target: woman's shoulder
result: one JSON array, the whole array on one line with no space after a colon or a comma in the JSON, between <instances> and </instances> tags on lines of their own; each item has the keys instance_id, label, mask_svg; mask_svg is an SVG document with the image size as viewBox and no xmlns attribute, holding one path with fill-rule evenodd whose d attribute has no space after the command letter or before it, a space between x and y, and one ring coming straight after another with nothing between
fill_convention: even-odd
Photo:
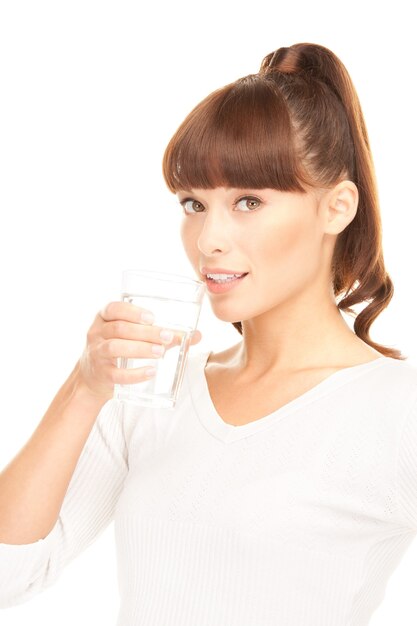
<instances>
[{"instance_id":1,"label":"woman's shoulder","mask_svg":"<svg viewBox=\"0 0 417 626\"><path fill-rule=\"evenodd\" d=\"M389 411L395 410L400 416L404 411L407 413L411 406L417 406L417 366L412 362L381 355L381 357L375 361L375 367L372 368L370 374L366 378L362 378L362 384L365 386L364 391L375 394Z\"/></svg>"},{"instance_id":2,"label":"woman's shoulder","mask_svg":"<svg viewBox=\"0 0 417 626\"><path fill-rule=\"evenodd\" d=\"M389 372L389 374L396 377L400 379L408 380L413 383L417 386L417 364L407 359L403 360L381 355L380 360L381 364L384 365L384 371Z\"/></svg>"}]
</instances>

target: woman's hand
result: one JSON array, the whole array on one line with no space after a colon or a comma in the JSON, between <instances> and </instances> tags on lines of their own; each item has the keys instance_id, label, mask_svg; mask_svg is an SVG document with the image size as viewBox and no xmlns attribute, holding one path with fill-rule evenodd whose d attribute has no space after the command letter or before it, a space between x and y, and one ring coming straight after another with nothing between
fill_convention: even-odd
<instances>
[{"instance_id":1,"label":"woman's hand","mask_svg":"<svg viewBox=\"0 0 417 626\"><path fill-rule=\"evenodd\" d=\"M117 357L134 358L160 358L166 350L181 343L181 336L165 338L160 334L164 329L143 318L142 314L151 312L130 303L115 301L111 302L98 313L87 334L87 343L79 362L79 380L92 394L109 399L113 396L114 384L131 384L140 382L150 378L144 373L148 366L139 368L117 368ZM201 332L197 330L192 335L190 346L198 343L201 339ZM163 349L161 354L153 353L153 348Z\"/></svg>"}]
</instances>

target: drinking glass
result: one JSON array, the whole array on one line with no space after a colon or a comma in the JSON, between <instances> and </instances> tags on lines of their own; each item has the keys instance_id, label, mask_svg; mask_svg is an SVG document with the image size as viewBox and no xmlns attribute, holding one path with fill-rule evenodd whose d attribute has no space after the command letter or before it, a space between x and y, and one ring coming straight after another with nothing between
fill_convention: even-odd
<instances>
[{"instance_id":1,"label":"drinking glass","mask_svg":"<svg viewBox=\"0 0 417 626\"><path fill-rule=\"evenodd\" d=\"M181 388L192 332L196 329L206 286L203 282L181 275L138 269L140 270L125 270L122 274L122 301L131 303L155 314L153 325L172 330L177 340L172 347L167 347L163 356L156 358L117 358L117 366L124 368L134 368L148 366L156 367L156 373L152 378L133 384L115 384L114 397L137 405L158 408L174 408Z\"/></svg>"}]
</instances>

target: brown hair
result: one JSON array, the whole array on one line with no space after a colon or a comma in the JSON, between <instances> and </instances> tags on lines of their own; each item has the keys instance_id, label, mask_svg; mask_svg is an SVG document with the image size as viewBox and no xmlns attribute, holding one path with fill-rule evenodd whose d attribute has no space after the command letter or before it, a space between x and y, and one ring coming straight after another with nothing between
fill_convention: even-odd
<instances>
[{"instance_id":1,"label":"brown hair","mask_svg":"<svg viewBox=\"0 0 417 626\"><path fill-rule=\"evenodd\" d=\"M375 172L366 126L357 93L346 68L333 52L318 44L300 43L277 49L263 59L258 73L243 77L211 93L191 111L170 140L163 157L163 175L169 189L174 193L180 189L230 187L306 192L310 188L330 188L345 179L353 181L359 190L359 205L354 219L337 237L332 262L332 278L335 297L342 295L337 304L338 308L355 317L354 331L358 337L384 355L401 360L407 359L399 350L376 343L369 338L369 329L374 320L389 303L394 293L393 283L385 268L382 247L382 228ZM351 307L361 302L370 302L357 315ZM241 322L233 322L233 326L242 334Z\"/></svg>"}]
</instances>

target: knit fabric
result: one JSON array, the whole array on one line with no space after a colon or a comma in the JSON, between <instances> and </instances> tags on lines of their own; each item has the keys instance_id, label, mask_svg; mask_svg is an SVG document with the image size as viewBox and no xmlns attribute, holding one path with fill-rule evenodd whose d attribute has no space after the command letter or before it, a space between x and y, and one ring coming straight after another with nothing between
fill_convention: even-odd
<instances>
[{"instance_id":1,"label":"knit fabric","mask_svg":"<svg viewBox=\"0 0 417 626\"><path fill-rule=\"evenodd\" d=\"M56 582L65 566L92 543L110 523L114 522L120 598L119 626L365 626L384 597L387 581L417 533L417 368L409 363L382 356L370 362L340 370L272 413L242 426L232 426L219 416L211 400L204 370L210 352L190 352L176 409L154 409L128 405L112 398L104 405L87 440L70 483L56 525L46 537L29 545L0 544L0 608L22 603Z\"/></svg>"}]
</instances>

